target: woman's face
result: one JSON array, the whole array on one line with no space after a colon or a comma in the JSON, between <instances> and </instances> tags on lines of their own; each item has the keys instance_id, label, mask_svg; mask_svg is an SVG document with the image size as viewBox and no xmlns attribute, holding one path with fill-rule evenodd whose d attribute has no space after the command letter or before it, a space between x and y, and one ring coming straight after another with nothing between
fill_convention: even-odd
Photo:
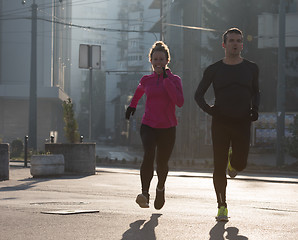
<instances>
[{"instance_id":1,"label":"woman's face","mask_svg":"<svg viewBox=\"0 0 298 240\"><path fill-rule=\"evenodd\" d=\"M168 62L167 58L165 53L161 51L157 51L153 52L151 60L152 67L155 73L159 74L163 73L163 69L161 68L166 67L166 66Z\"/></svg>"}]
</instances>

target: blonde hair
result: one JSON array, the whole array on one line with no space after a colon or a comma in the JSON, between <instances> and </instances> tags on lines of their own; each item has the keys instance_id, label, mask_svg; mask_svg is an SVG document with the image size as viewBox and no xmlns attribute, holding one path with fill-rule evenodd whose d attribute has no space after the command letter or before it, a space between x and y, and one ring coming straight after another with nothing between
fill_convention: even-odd
<instances>
[{"instance_id":1,"label":"blonde hair","mask_svg":"<svg viewBox=\"0 0 298 240\"><path fill-rule=\"evenodd\" d=\"M156 41L152 46L149 53L149 60L151 63L153 53L157 51L160 51L165 53L168 63L169 63L171 58L170 56L170 52L168 46L162 41Z\"/></svg>"}]
</instances>

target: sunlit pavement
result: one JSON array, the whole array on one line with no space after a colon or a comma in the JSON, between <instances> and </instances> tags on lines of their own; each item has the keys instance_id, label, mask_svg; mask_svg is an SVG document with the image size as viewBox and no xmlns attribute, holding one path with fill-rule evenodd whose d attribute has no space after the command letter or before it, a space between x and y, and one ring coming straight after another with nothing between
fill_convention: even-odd
<instances>
[{"instance_id":1,"label":"sunlit pavement","mask_svg":"<svg viewBox=\"0 0 298 240\"><path fill-rule=\"evenodd\" d=\"M0 182L0 239L6 240L11 239L108 239L150 239L208 239L219 240L223 239L284 240L298 240L298 178L261 176L253 175L249 176L241 175L236 179L228 180L227 196L230 219L228 223L217 223L214 218L217 211L211 173L170 172L167 180L166 191L166 205L160 210L155 210L153 206L156 182L156 175L153 179L151 189L151 208L142 210L135 202L135 197L140 191L139 171L134 169L98 168L96 175L86 176L71 176L67 175L55 178L31 178L30 168L25 168L19 163L11 163L10 172L10 180ZM43 213L59 210L70 212L76 210L98 211L94 213L86 213L62 215Z\"/></svg>"}]
</instances>

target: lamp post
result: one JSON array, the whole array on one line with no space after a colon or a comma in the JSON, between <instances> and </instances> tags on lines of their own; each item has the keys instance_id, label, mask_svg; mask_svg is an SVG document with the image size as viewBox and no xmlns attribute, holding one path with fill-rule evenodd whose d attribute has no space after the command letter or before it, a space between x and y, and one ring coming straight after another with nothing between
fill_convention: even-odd
<instances>
[{"instance_id":1,"label":"lamp post","mask_svg":"<svg viewBox=\"0 0 298 240\"><path fill-rule=\"evenodd\" d=\"M276 165L281 167L284 163L284 139L285 133L284 135L285 129L285 26L286 28L285 19L285 0L280 0L279 13L279 36L278 59L278 73L277 96L277 128L276 126L277 131L276 152Z\"/></svg>"},{"instance_id":2,"label":"lamp post","mask_svg":"<svg viewBox=\"0 0 298 240\"><path fill-rule=\"evenodd\" d=\"M79 68L89 69L89 125L88 129L89 135L89 141L91 141L92 137L92 107L93 103L92 94L93 90L92 83L92 70L95 69L101 69L101 46L99 45L92 45L80 44L79 51Z\"/></svg>"},{"instance_id":3,"label":"lamp post","mask_svg":"<svg viewBox=\"0 0 298 240\"><path fill-rule=\"evenodd\" d=\"M32 15L31 16L31 59L30 78L30 82L29 105L29 131L28 138L29 136L28 146L34 150L38 149L37 148L37 9L38 7L35 0L33 0L33 2L31 6ZM22 0L22 5L26 4L26 0ZM59 0L60 4L63 0Z\"/></svg>"},{"instance_id":4,"label":"lamp post","mask_svg":"<svg viewBox=\"0 0 298 240\"><path fill-rule=\"evenodd\" d=\"M30 79L30 83L29 104L29 141L28 143L29 147L36 151L37 147L37 5L34 0L31 6L32 15L31 18L31 58ZM27 2L24 0L22 0L22 4L24 4Z\"/></svg>"}]
</instances>

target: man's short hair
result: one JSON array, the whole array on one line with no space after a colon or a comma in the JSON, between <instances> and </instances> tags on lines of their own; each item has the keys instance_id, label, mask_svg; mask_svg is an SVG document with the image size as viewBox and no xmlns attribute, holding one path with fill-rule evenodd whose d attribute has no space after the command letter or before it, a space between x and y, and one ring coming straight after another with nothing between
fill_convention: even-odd
<instances>
[{"instance_id":1,"label":"man's short hair","mask_svg":"<svg viewBox=\"0 0 298 240\"><path fill-rule=\"evenodd\" d=\"M222 36L222 40L225 44L227 39L227 34L232 33L240 34L243 41L243 34L241 30L237 28L231 28L227 30L226 30L224 34Z\"/></svg>"}]
</instances>

